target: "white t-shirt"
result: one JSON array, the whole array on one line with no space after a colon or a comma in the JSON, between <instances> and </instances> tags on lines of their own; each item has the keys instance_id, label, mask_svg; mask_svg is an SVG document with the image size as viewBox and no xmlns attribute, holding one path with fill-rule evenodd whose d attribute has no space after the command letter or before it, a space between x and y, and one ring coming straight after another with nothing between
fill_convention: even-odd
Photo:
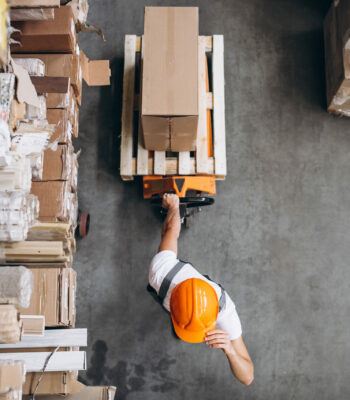
<instances>
[{"instance_id":1,"label":"white t-shirt","mask_svg":"<svg viewBox=\"0 0 350 400\"><path fill-rule=\"evenodd\" d=\"M151 262L149 272L149 283L156 291L158 293L164 278L168 273L179 261L173 251L168 250L164 250L155 255ZM228 332L232 341L240 337L242 333L241 323L236 310L235 305L229 296L226 291L226 303L223 309L219 312L217 320L216 329L221 329ZM171 283L168 291L163 303L163 306L169 311L170 307L169 305L171 293L176 285L190 278L198 278L204 280L214 288L219 300L221 296L221 288L215 283L207 279L201 274L190 264L186 264L182 268L175 276Z\"/></svg>"}]
</instances>

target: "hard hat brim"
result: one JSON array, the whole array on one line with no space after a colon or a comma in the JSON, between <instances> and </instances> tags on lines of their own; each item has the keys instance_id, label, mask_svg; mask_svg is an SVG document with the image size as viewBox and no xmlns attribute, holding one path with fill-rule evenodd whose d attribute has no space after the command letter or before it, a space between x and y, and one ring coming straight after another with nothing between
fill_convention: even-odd
<instances>
[{"instance_id":1,"label":"hard hat brim","mask_svg":"<svg viewBox=\"0 0 350 400\"><path fill-rule=\"evenodd\" d=\"M216 325L216 321L208 328L202 331L197 332L189 331L185 329L184 329L178 325L171 315L173 325L176 335L182 340L189 343L200 343L204 341L205 339L206 333L211 331L215 329Z\"/></svg>"}]
</instances>

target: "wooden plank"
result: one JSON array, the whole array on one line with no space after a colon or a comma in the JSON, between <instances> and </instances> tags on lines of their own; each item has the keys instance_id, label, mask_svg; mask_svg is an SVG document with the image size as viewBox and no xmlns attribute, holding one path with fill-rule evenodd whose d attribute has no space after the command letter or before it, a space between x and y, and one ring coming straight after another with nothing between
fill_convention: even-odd
<instances>
[{"instance_id":1,"label":"wooden plank","mask_svg":"<svg viewBox=\"0 0 350 400\"><path fill-rule=\"evenodd\" d=\"M148 150L144 148L143 141L143 135L142 128L141 117L139 114L138 129L138 137L137 160L137 174L140 175L147 175L148 173ZM142 87L141 80L142 82L142 71L143 53L143 49L141 50L140 67L140 91ZM138 96L139 104L139 110L141 110L141 96ZM143 41L143 36L142 39ZM142 46L142 41L141 44Z\"/></svg>"},{"instance_id":2,"label":"wooden plank","mask_svg":"<svg viewBox=\"0 0 350 400\"><path fill-rule=\"evenodd\" d=\"M200 38L203 37L205 41L205 51L207 52L211 52L213 49L213 36L200 36Z\"/></svg>"},{"instance_id":3,"label":"wooden plank","mask_svg":"<svg viewBox=\"0 0 350 400\"><path fill-rule=\"evenodd\" d=\"M36 89L37 93L68 93L70 86L70 78L66 77L60 77L38 76L30 76L32 82Z\"/></svg>"},{"instance_id":4,"label":"wooden plank","mask_svg":"<svg viewBox=\"0 0 350 400\"><path fill-rule=\"evenodd\" d=\"M178 159L178 174L181 175L189 175L190 173L190 152L179 152Z\"/></svg>"},{"instance_id":5,"label":"wooden plank","mask_svg":"<svg viewBox=\"0 0 350 400\"><path fill-rule=\"evenodd\" d=\"M136 46L135 50L136 52L140 52L141 50L142 43L141 42L142 38L141 40L141 36L136 36Z\"/></svg>"},{"instance_id":6,"label":"wooden plank","mask_svg":"<svg viewBox=\"0 0 350 400\"><path fill-rule=\"evenodd\" d=\"M65 371L86 370L86 353L83 351L58 351L53 354L48 363L46 369L47 372L54 371ZM0 353L0 360L23 360L25 363L27 372L40 372L43 368L46 360L51 353L49 352L24 352L22 353Z\"/></svg>"},{"instance_id":7,"label":"wooden plank","mask_svg":"<svg viewBox=\"0 0 350 400\"><path fill-rule=\"evenodd\" d=\"M122 115L121 149L120 172L123 180L133 180L132 167L133 137L134 96L135 76L135 59L136 39L136 35L125 35L124 65L123 96Z\"/></svg>"},{"instance_id":8,"label":"wooden plank","mask_svg":"<svg viewBox=\"0 0 350 400\"><path fill-rule=\"evenodd\" d=\"M214 144L215 174L218 175L227 175L226 147L225 116L225 104L224 81L224 58L223 35L213 35L213 61L212 59L213 66L213 122Z\"/></svg>"},{"instance_id":9,"label":"wooden plank","mask_svg":"<svg viewBox=\"0 0 350 400\"><path fill-rule=\"evenodd\" d=\"M26 335L33 336L43 336L45 332L45 316L43 315L21 315L20 318L23 327L23 331L22 335L24 336Z\"/></svg>"},{"instance_id":10,"label":"wooden plank","mask_svg":"<svg viewBox=\"0 0 350 400\"><path fill-rule=\"evenodd\" d=\"M206 101L206 67L205 44L205 37L199 37L198 46L198 84L199 86L198 91L199 117L198 122L197 137L196 160L196 174L208 174L209 169L208 158L207 135L207 124Z\"/></svg>"},{"instance_id":11,"label":"wooden plank","mask_svg":"<svg viewBox=\"0 0 350 400\"><path fill-rule=\"evenodd\" d=\"M81 328L79 329L46 329L43 336L34 336L30 335L26 336L23 336L20 342L13 344L0 344L0 349L32 348L39 348L58 347L56 346L65 347L87 347L87 328Z\"/></svg>"},{"instance_id":12,"label":"wooden plank","mask_svg":"<svg viewBox=\"0 0 350 400\"><path fill-rule=\"evenodd\" d=\"M166 173L166 153L163 151L154 151L154 175L165 175Z\"/></svg>"},{"instance_id":13,"label":"wooden plank","mask_svg":"<svg viewBox=\"0 0 350 400\"><path fill-rule=\"evenodd\" d=\"M177 175L179 168L179 162L178 158L174 157L166 157L165 160L165 171L164 175ZM190 157L189 164L190 165L189 174L192 175L196 174L195 165L196 167L196 161L194 157ZM211 156L210 158L208 158L209 169L208 173L212 175L214 174L214 160ZM134 175L138 174L137 173L137 163L136 158L133 158L132 166L133 166L132 170ZM150 157L148 160L148 167L151 172L154 162L154 158ZM160 174L155 172L154 172L154 174ZM218 175L217 177L219 180L220 178Z\"/></svg>"}]
</instances>

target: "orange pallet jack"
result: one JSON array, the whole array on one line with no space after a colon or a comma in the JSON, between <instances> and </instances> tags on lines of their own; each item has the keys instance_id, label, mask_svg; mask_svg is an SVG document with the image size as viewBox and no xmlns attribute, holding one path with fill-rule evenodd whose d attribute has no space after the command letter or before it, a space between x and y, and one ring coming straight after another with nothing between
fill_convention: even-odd
<instances>
[{"instance_id":1,"label":"orange pallet jack","mask_svg":"<svg viewBox=\"0 0 350 400\"><path fill-rule=\"evenodd\" d=\"M194 214L200 211L203 206L208 206L214 203L214 197L216 194L216 186L215 175L206 175L184 176L180 175L168 176L160 176L150 175L143 177L143 195L144 199L150 199L153 206L159 207L162 214L166 214L166 210L161 208L162 201L162 195L165 193L174 193L178 195L180 199L180 215L182 221L187 228L191 226L193 222ZM211 111L207 109L207 130L208 156L213 158L213 137L211 115ZM208 65L206 62L206 89L209 93Z\"/></svg>"}]
</instances>

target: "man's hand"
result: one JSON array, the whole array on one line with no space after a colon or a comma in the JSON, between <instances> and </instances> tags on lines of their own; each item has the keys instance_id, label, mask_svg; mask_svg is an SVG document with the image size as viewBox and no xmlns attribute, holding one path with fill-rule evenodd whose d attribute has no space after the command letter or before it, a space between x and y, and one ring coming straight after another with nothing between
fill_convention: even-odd
<instances>
[{"instance_id":1,"label":"man's hand","mask_svg":"<svg viewBox=\"0 0 350 400\"><path fill-rule=\"evenodd\" d=\"M179 197L175 194L169 194L167 193L163 195L162 206L164 209L168 209L168 210L179 207Z\"/></svg>"},{"instance_id":2,"label":"man's hand","mask_svg":"<svg viewBox=\"0 0 350 400\"><path fill-rule=\"evenodd\" d=\"M233 374L240 382L246 385L250 385L254 379L254 367L247 350L243 341L242 336L236 339L231 341L227 332L223 330L216 329L207 333L205 340L206 344L213 348L218 348L223 350L229 362Z\"/></svg>"},{"instance_id":3,"label":"man's hand","mask_svg":"<svg viewBox=\"0 0 350 400\"><path fill-rule=\"evenodd\" d=\"M228 333L227 332L223 330L215 329L215 330L208 332L205 339L205 343L211 347L212 348L217 348L222 349L225 353L227 355L234 354L235 352Z\"/></svg>"}]
</instances>

